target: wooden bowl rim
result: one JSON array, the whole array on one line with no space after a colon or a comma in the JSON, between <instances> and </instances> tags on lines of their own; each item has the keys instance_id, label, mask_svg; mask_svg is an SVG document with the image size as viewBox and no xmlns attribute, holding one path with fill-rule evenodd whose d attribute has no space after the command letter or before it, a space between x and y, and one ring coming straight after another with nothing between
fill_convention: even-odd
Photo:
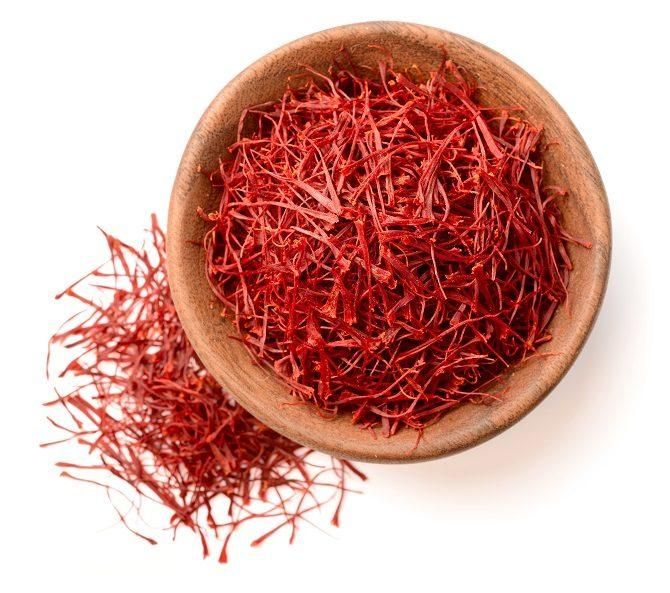
<instances>
[{"instance_id":1,"label":"wooden bowl rim","mask_svg":"<svg viewBox=\"0 0 670 593\"><path fill-rule=\"evenodd\" d=\"M171 196L168 221L168 275L172 296L185 331L202 361L218 381L247 409L270 427L297 442L339 457L362 461L403 463L427 460L459 452L486 441L517 422L547 396L569 369L582 347L596 319L606 289L611 251L611 224L606 194L596 166L586 145L566 113L543 87L517 65L484 45L454 33L426 26L400 22L384 21L346 25L312 34L287 44L265 55L240 73L219 92L199 121L187 145L178 170ZM214 126L230 99L266 69L301 49L341 37L370 33L414 35L425 44L427 40L457 43L472 49L483 60L487 60L506 70L527 93L537 96L547 104L560 129L574 135L585 155L583 175L588 177L594 193L589 199L593 219L601 228L597 257L593 257L591 280L583 297L590 301L588 313L572 320L568 346L551 364L545 365L536 380L517 387L517 405L503 406L482 421L453 430L440 430L440 426L449 427L444 419L428 429L416 447L416 435L399 435L389 438L371 436L370 432L353 426L349 418L339 417L334 420L321 418L308 406L281 406L287 400L276 393L244 393L235 389L215 350L210 322L215 321L215 312L207 322L195 312L198 307L211 307L212 293L206 297L193 288L192 252L180 232L186 217L195 215L188 197L196 182L198 164L196 155L201 153L208 138L207 130ZM274 379L266 377L270 386Z\"/></svg>"}]
</instances>

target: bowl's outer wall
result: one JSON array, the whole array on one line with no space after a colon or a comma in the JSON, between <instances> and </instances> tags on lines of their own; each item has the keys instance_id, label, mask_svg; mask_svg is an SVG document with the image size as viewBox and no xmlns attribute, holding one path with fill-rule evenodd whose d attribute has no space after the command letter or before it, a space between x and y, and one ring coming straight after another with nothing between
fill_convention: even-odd
<instances>
[{"instance_id":1,"label":"bowl's outer wall","mask_svg":"<svg viewBox=\"0 0 670 593\"><path fill-rule=\"evenodd\" d=\"M380 22L344 26L311 35L280 48L251 65L225 87L202 116L186 148L172 192L168 224L168 266L171 291L184 328L203 363L228 392L249 411L271 427L302 444L341 457L362 461L403 462L424 460L455 453L487 440L519 420L544 398L564 375L581 349L596 318L607 283L611 244L611 230L606 194L596 166L582 138L561 107L534 79L501 55L467 38L434 28L397 22ZM201 241L207 226L196 214L196 207L214 210L218 207L206 177L198 170L212 170L235 137L240 116L245 107L281 97L288 78L306 64L324 73L339 48L346 46L358 62L375 66L383 54L372 45L389 49L399 69L416 65L426 72L437 67L444 53L475 76L482 86L484 102L524 106L527 119L545 127L545 142L552 143L544 155L546 183L568 187L570 195L560 206L568 232L593 243L592 249L569 248L575 268L570 281L568 303L559 308L550 325L554 339L539 350L546 355L525 361L501 378L492 391L504 394L500 402L492 405L463 405L426 430L418 442L416 432L407 429L390 438L379 437L352 424L347 416L324 420L311 406L297 405L275 373L254 363L242 345L228 337L236 333L224 318L204 275L204 251L192 243Z\"/></svg>"}]
</instances>

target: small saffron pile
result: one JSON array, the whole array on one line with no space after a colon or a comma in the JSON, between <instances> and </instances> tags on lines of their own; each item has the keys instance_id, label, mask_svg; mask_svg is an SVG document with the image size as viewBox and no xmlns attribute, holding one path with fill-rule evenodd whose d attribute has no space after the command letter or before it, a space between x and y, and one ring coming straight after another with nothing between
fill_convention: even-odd
<instances>
[{"instance_id":1,"label":"small saffron pile","mask_svg":"<svg viewBox=\"0 0 670 593\"><path fill-rule=\"evenodd\" d=\"M496 397L486 389L509 367L535 352L538 346L550 340L549 323L558 305L565 300L572 264L566 247L569 242L590 246L571 237L561 226L557 201L567 194L563 189L542 185L541 129L524 120L518 108L480 106L476 81L448 59L432 73L394 70L391 59L383 60L377 72L355 65L343 51L326 75L309 70L302 84L288 86L281 100L245 110L240 122L238 137L209 179L220 202L218 211L201 214L212 223L205 240L207 277L254 358L274 368L296 396L330 414L347 413L357 423L391 435L404 426L421 430L464 401L484 402Z\"/></svg>"},{"instance_id":2,"label":"small saffron pile","mask_svg":"<svg viewBox=\"0 0 670 593\"><path fill-rule=\"evenodd\" d=\"M74 383L74 388L46 405L63 407L66 422L50 418L51 423L68 435L56 444L74 439L88 449L93 461L89 464L59 462L65 476L103 486L114 503L121 522L149 543L157 543L131 526L128 515L138 513L141 502L150 499L170 509L169 529L189 528L200 536L205 557L208 553L207 534L214 534L223 540L219 560L226 563L228 542L240 525L250 522L271 526L251 544L256 545L283 528L289 529L292 543L299 520L328 502L335 508L332 522L336 526L348 475L366 478L348 462L331 458L326 467L319 466L313 452L270 430L227 396L201 363L187 339L171 300L166 274L164 235L153 216L148 247L139 250L105 233L111 257L109 262L84 277L59 295L75 299L86 308L51 338L50 346L59 345L75 353L59 376ZM114 485L115 478L131 486L139 497L131 499ZM121 502L127 510L117 508Z\"/></svg>"}]
</instances>

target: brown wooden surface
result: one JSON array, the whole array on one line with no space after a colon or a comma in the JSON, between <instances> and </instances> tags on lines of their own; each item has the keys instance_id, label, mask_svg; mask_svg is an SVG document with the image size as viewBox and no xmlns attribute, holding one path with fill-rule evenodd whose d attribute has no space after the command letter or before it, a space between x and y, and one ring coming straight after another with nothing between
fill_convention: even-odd
<instances>
[{"instance_id":1,"label":"brown wooden surface","mask_svg":"<svg viewBox=\"0 0 670 593\"><path fill-rule=\"evenodd\" d=\"M509 60L472 40L438 29L397 22L375 22L338 27L300 39L274 51L244 70L218 94L199 122L187 146L178 171L171 198L168 225L168 265L171 290L185 330L205 365L230 394L262 421L295 441L340 457L377 462L404 462L424 460L458 452L491 438L523 417L549 393L569 368L581 348L595 320L607 282L611 244L611 232L607 200L598 170L581 136L559 105L536 81ZM527 119L545 127L545 141L560 141L545 154L546 182L567 187L571 196L561 204L565 225L570 232L593 243L593 249L570 249L575 266L570 282L568 305L560 308L550 324L554 339L540 349L553 356L532 359L510 370L493 389L507 393L501 402L494 405L462 405L427 430L416 448L416 432L407 429L388 439L353 426L348 415L331 420L322 419L310 406L294 404L286 387L272 371L254 364L242 344L227 337L235 332L220 316L220 309L204 277L204 252L190 242L201 240L206 226L195 214L197 206L216 210L216 200L210 196L208 180L196 171L199 165L211 170L235 136L239 117L245 107L280 97L289 75L298 72L303 63L325 72L334 54L344 43L359 62L375 65L382 55L369 45L385 46L392 52L398 68L419 64L425 71L438 65L444 47L451 58L476 76L485 90L484 101L525 106Z\"/></svg>"}]
</instances>

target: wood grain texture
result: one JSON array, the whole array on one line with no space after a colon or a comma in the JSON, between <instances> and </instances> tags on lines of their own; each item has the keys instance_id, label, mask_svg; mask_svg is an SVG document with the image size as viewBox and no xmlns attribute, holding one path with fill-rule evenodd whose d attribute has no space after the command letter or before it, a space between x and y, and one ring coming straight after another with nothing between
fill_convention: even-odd
<instances>
[{"instance_id":1,"label":"wood grain texture","mask_svg":"<svg viewBox=\"0 0 670 593\"><path fill-rule=\"evenodd\" d=\"M236 400L270 427L300 443L340 457L375 462L407 462L425 460L459 452L495 436L531 411L563 377L580 351L597 316L607 282L611 245L611 232L607 199L598 170L583 139L561 107L534 79L506 58L478 43L458 35L433 28L398 22L374 22L338 27L297 40L265 56L239 74L217 96L201 118L187 146L177 174L171 198L168 225L168 261L170 288L184 327L203 363ZM545 154L545 176L547 183L566 186L571 196L560 205L568 232L593 242L593 249L569 249L575 266L571 279L567 306L560 307L550 325L554 339L540 349L551 356L533 359L511 369L493 388L507 395L496 405L463 405L426 430L417 446L417 433L407 429L390 438L376 436L352 424L348 415L326 421L308 405L296 405L288 390L274 372L254 363L240 342L228 338L235 333L230 324L222 320L219 307L204 277L204 252L191 242L202 240L206 226L196 215L196 208L217 209L207 179L198 172L198 165L211 170L235 136L239 117L245 107L280 97L290 75L299 71L302 63L324 72L342 44L349 48L356 61L375 66L382 54L369 45L383 46L391 50L398 68L419 64L425 70L438 66L445 48L449 57L476 76L483 88L483 102L524 105L527 119L545 127L545 142L559 141Z\"/></svg>"}]
</instances>

